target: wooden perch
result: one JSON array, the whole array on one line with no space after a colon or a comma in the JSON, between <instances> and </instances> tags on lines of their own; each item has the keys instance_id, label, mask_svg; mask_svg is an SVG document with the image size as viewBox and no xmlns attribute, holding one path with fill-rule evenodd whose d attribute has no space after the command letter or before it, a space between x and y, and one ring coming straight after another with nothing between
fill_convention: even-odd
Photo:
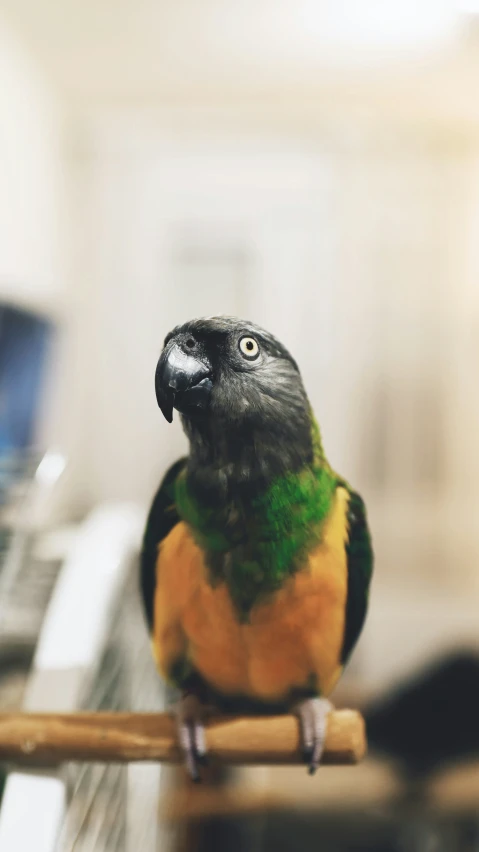
<instances>
[{"instance_id":1,"label":"wooden perch","mask_svg":"<svg viewBox=\"0 0 479 852\"><path fill-rule=\"evenodd\" d=\"M26 714L0 713L0 760L32 766L48 766L70 761L125 762L140 761L179 762L182 758L176 740L174 720L166 714L101 713L52 714ZM270 717L230 718L213 719L206 725L206 738L210 754L226 763L247 765L286 764L300 763L298 722L292 715ZM324 763L341 765L356 764L364 756L366 748L364 721L358 711L342 710L329 714Z\"/></svg>"}]
</instances>

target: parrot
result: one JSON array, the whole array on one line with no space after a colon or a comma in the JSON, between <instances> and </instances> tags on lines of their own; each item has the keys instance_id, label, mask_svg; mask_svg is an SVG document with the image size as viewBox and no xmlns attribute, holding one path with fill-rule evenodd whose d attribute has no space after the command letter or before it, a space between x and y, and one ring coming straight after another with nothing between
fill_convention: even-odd
<instances>
[{"instance_id":1,"label":"parrot","mask_svg":"<svg viewBox=\"0 0 479 852\"><path fill-rule=\"evenodd\" d=\"M278 339L254 323L227 316L194 319L174 328L166 337L154 374L157 404L169 424L177 410L189 445L189 453L169 467L153 500L146 522L140 557L140 586L155 664L165 681L180 691L175 711L179 743L189 776L197 782L208 757L205 733L205 709L212 706L227 714L262 714L293 713L298 719L302 755L311 775L318 769L324 749L330 696L360 635L366 616L373 565L372 545L364 500L328 464L319 429L294 358Z\"/></svg>"}]
</instances>

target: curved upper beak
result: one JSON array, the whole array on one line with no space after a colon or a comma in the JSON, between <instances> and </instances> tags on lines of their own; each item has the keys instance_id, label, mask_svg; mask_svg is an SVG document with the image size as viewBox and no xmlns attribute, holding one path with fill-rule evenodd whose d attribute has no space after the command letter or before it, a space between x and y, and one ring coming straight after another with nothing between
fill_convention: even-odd
<instances>
[{"instance_id":1,"label":"curved upper beak","mask_svg":"<svg viewBox=\"0 0 479 852\"><path fill-rule=\"evenodd\" d=\"M211 375L212 371L211 365L206 357L198 357L188 354L176 343L171 343L163 351L158 362L155 375L155 386L157 402L166 420L171 424L173 417L173 407L185 414L190 414L199 409L206 409L212 387Z\"/></svg>"}]
</instances>

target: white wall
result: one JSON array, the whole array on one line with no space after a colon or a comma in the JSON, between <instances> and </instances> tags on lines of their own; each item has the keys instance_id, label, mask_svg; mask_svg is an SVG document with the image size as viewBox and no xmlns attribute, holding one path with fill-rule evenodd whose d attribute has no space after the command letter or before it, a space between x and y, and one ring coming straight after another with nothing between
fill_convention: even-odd
<instances>
[{"instance_id":1,"label":"white wall","mask_svg":"<svg viewBox=\"0 0 479 852\"><path fill-rule=\"evenodd\" d=\"M62 137L60 112L51 90L27 51L0 16L0 298L5 297L17 302L32 304L48 311L57 310L65 272L62 259L66 234L63 230L61 145Z\"/></svg>"},{"instance_id":2,"label":"white wall","mask_svg":"<svg viewBox=\"0 0 479 852\"><path fill-rule=\"evenodd\" d=\"M166 464L185 448L178 421L170 430L156 407L153 380L155 366L165 334L175 324L193 316L220 313L247 315L271 328L298 352L302 319L294 310L302 279L325 278L330 261L326 228L319 248L315 218L325 221L329 194L328 175L317 157L310 158L303 147L265 139L174 142L161 135L152 140L137 135L133 144L127 133L95 135L89 170L83 158L78 161L81 188L89 203L83 203L88 226L82 227L83 263L77 289L83 308L83 324L79 336L82 366L75 389L84 395L85 411L80 439L77 483L90 500L116 495L148 500ZM327 311L323 312L324 341L327 337Z\"/></svg>"},{"instance_id":3,"label":"white wall","mask_svg":"<svg viewBox=\"0 0 479 852\"><path fill-rule=\"evenodd\" d=\"M43 405L37 429L36 442L41 450L56 443L62 449L69 450L71 429L61 404L71 407L63 388L68 375L63 372L70 359L68 280L69 273L67 260L70 234L66 214L63 113L50 85L32 59L29 51L17 38L0 14L0 300L39 311L53 319L58 328L44 380Z\"/></svg>"}]
</instances>

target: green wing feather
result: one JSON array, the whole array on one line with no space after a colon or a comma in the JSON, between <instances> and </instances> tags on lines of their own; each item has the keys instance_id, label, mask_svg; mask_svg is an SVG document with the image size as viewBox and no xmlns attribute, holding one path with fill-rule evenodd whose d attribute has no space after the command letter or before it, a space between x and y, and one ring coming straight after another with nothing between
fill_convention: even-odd
<instances>
[{"instance_id":1,"label":"green wing feather","mask_svg":"<svg viewBox=\"0 0 479 852\"><path fill-rule=\"evenodd\" d=\"M140 560L140 587L148 626L151 630L153 622L153 611L156 580L156 566L158 551L158 546L178 522L180 518L176 509L174 491L177 477L186 464L186 459L182 458L169 468L154 498L148 517L144 534Z\"/></svg>"},{"instance_id":2,"label":"green wing feather","mask_svg":"<svg viewBox=\"0 0 479 852\"><path fill-rule=\"evenodd\" d=\"M351 490L348 508L348 540L346 545L348 577L345 632L341 658L342 664L346 663L360 635L367 612L370 582L373 570L373 554L370 534L368 528L365 505L360 495Z\"/></svg>"}]
</instances>

